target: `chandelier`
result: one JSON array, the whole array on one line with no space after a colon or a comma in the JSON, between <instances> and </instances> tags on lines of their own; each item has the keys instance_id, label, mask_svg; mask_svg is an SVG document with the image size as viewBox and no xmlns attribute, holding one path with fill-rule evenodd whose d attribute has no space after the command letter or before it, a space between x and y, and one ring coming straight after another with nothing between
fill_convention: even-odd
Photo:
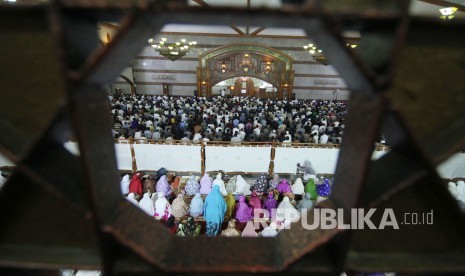
<instances>
[{"instance_id":1,"label":"chandelier","mask_svg":"<svg viewBox=\"0 0 465 276\"><path fill-rule=\"evenodd\" d=\"M225 74L227 70L227 66L225 62L223 61L220 68L221 73Z\"/></svg>"},{"instance_id":2,"label":"chandelier","mask_svg":"<svg viewBox=\"0 0 465 276\"><path fill-rule=\"evenodd\" d=\"M266 70L264 70L266 75L268 75L271 71L271 62L268 61L268 63L267 61L264 69Z\"/></svg>"},{"instance_id":3,"label":"chandelier","mask_svg":"<svg viewBox=\"0 0 465 276\"><path fill-rule=\"evenodd\" d=\"M303 46L304 50L310 53L315 61L316 61L324 65L326 65L328 64L325 56L324 55L322 50L317 48L314 44L308 44ZM347 43L346 46L347 48L354 49L357 47L357 44L353 43Z\"/></svg>"},{"instance_id":4,"label":"chandelier","mask_svg":"<svg viewBox=\"0 0 465 276\"><path fill-rule=\"evenodd\" d=\"M304 50L310 53L315 61L316 61L324 65L327 65L327 61L325 56L323 55L322 50L317 48L314 44L303 45Z\"/></svg>"},{"instance_id":5,"label":"chandelier","mask_svg":"<svg viewBox=\"0 0 465 276\"><path fill-rule=\"evenodd\" d=\"M348 43L347 42L346 47L353 49L355 49L357 46L357 44L352 43Z\"/></svg>"},{"instance_id":6,"label":"chandelier","mask_svg":"<svg viewBox=\"0 0 465 276\"><path fill-rule=\"evenodd\" d=\"M172 61L174 61L186 55L190 50L194 48L197 43L196 41L187 42L186 39L181 39L180 41L172 42L167 42L167 38L161 38L160 42L154 42L153 38L148 40L148 41L154 49L167 58Z\"/></svg>"}]
</instances>

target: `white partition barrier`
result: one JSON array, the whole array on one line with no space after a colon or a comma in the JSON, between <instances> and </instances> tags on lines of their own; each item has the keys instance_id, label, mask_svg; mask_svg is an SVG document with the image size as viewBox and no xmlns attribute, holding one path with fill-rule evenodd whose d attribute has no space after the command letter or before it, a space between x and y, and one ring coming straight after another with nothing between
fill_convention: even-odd
<instances>
[{"instance_id":1,"label":"white partition barrier","mask_svg":"<svg viewBox=\"0 0 465 276\"><path fill-rule=\"evenodd\" d=\"M132 170L132 156L130 148L130 144L115 144L115 150L117 162L117 166L119 170ZM67 142L62 145L69 151L69 152L76 156L79 156L80 154L78 143L74 142Z\"/></svg>"},{"instance_id":2,"label":"white partition barrier","mask_svg":"<svg viewBox=\"0 0 465 276\"><path fill-rule=\"evenodd\" d=\"M454 178L465 178L465 154L463 153L458 153L453 155L448 159L437 166L437 170L441 178L451 179Z\"/></svg>"},{"instance_id":3,"label":"white partition barrier","mask_svg":"<svg viewBox=\"0 0 465 276\"><path fill-rule=\"evenodd\" d=\"M205 171L215 171L222 170L226 172L268 172L271 155L271 147L234 147L212 146L205 146Z\"/></svg>"},{"instance_id":4,"label":"white partition barrier","mask_svg":"<svg viewBox=\"0 0 465 276\"><path fill-rule=\"evenodd\" d=\"M339 153L339 149L311 148L290 148L278 147L275 152L274 167L274 172L279 173L296 173L297 163L303 164L304 161L307 160L311 161L313 167L317 173L334 174L336 167L338 157Z\"/></svg>"},{"instance_id":5,"label":"white partition barrier","mask_svg":"<svg viewBox=\"0 0 465 276\"><path fill-rule=\"evenodd\" d=\"M202 172L202 145L197 144L191 145L141 144L132 144L134 151L134 157L139 171L155 171L163 167L169 170L184 172ZM271 160L271 146L224 146L208 144L204 146L205 152L204 168L206 172L222 170L226 172L245 172L256 173L269 171ZM295 174L297 162L302 164L306 160L311 161L316 172L324 174L334 174L336 168L339 152L339 148L307 148L275 147L274 172ZM436 168L442 178L448 178L465 177L465 154L456 154ZM114 145L119 170L132 170L132 161L131 144L119 143ZM68 151L75 155L80 155L77 142L68 142L63 145ZM387 153L386 151L374 151L371 160L377 160ZM3 159L0 155L0 164Z\"/></svg>"},{"instance_id":6,"label":"white partition barrier","mask_svg":"<svg viewBox=\"0 0 465 276\"><path fill-rule=\"evenodd\" d=\"M132 170L132 156L130 146L129 144L115 144L115 150L117 162L117 166L119 170Z\"/></svg>"},{"instance_id":7,"label":"white partition barrier","mask_svg":"<svg viewBox=\"0 0 465 276\"><path fill-rule=\"evenodd\" d=\"M175 171L182 171L186 172L190 171L195 172L201 172L201 145L172 145L150 144L135 144L133 145L137 167L138 170L142 171L147 170L154 171L159 169L162 167Z\"/></svg>"}]
</instances>

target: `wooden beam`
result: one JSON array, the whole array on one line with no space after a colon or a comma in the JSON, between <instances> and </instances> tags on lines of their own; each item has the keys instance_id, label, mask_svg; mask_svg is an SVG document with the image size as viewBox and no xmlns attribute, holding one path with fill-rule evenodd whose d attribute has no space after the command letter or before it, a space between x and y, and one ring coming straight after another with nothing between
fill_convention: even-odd
<instances>
[{"instance_id":1,"label":"wooden beam","mask_svg":"<svg viewBox=\"0 0 465 276\"><path fill-rule=\"evenodd\" d=\"M251 0L247 0L247 10L250 10L251 4ZM248 37L249 33L249 27L250 26L246 25L246 34Z\"/></svg>"},{"instance_id":2,"label":"wooden beam","mask_svg":"<svg viewBox=\"0 0 465 276\"><path fill-rule=\"evenodd\" d=\"M160 32L157 34L176 35L196 35L203 36L224 37L239 37L242 36L238 34L234 34L214 33L204 33L184 32ZM257 36L265 38L269 38L288 39L292 39L307 40L310 38L307 36L299 36L279 35L259 35L261 34L257 35Z\"/></svg>"},{"instance_id":3,"label":"wooden beam","mask_svg":"<svg viewBox=\"0 0 465 276\"><path fill-rule=\"evenodd\" d=\"M114 24L112 24L107 22L103 22L99 24L101 25L99 26L104 27L116 30L120 30L121 28L121 27Z\"/></svg>"},{"instance_id":4,"label":"wooden beam","mask_svg":"<svg viewBox=\"0 0 465 276\"><path fill-rule=\"evenodd\" d=\"M265 27L261 27L257 29L251 33L249 34L252 36L256 35L266 29Z\"/></svg>"},{"instance_id":5,"label":"wooden beam","mask_svg":"<svg viewBox=\"0 0 465 276\"><path fill-rule=\"evenodd\" d=\"M463 5L442 0L419 0L419 1L435 5L443 7L454 7L458 8L458 11L465 12L465 6Z\"/></svg>"},{"instance_id":6,"label":"wooden beam","mask_svg":"<svg viewBox=\"0 0 465 276\"><path fill-rule=\"evenodd\" d=\"M245 35L245 33L237 27L235 26L230 25L229 27L231 28L239 34L241 35Z\"/></svg>"},{"instance_id":7,"label":"wooden beam","mask_svg":"<svg viewBox=\"0 0 465 276\"><path fill-rule=\"evenodd\" d=\"M204 1L204 0L194 0L192 1L198 4L203 7L207 7L211 6Z\"/></svg>"}]
</instances>

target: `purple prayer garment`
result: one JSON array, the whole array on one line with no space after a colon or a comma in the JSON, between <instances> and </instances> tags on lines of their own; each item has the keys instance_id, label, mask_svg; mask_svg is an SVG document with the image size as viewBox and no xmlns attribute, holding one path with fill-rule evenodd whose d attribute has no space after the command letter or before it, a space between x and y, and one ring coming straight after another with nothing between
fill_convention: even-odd
<instances>
[{"instance_id":1,"label":"purple prayer garment","mask_svg":"<svg viewBox=\"0 0 465 276\"><path fill-rule=\"evenodd\" d=\"M163 193L164 196L167 197L170 195L171 191L171 187L167 180L167 179L166 175L164 175L157 181L156 191L159 192Z\"/></svg>"},{"instance_id":2,"label":"purple prayer garment","mask_svg":"<svg viewBox=\"0 0 465 276\"><path fill-rule=\"evenodd\" d=\"M204 174L200 182L200 193L204 195L208 195L212 190L212 182L208 174Z\"/></svg>"},{"instance_id":3,"label":"purple prayer garment","mask_svg":"<svg viewBox=\"0 0 465 276\"><path fill-rule=\"evenodd\" d=\"M246 222L252 219L252 210L247 204L245 201L245 196L240 196L239 201L236 205L236 211L235 218L240 222Z\"/></svg>"},{"instance_id":4,"label":"purple prayer garment","mask_svg":"<svg viewBox=\"0 0 465 276\"><path fill-rule=\"evenodd\" d=\"M285 179L284 179L278 184L277 188L276 188L279 193L287 193L291 192L291 188L289 182Z\"/></svg>"},{"instance_id":5,"label":"purple prayer garment","mask_svg":"<svg viewBox=\"0 0 465 276\"><path fill-rule=\"evenodd\" d=\"M271 219L274 219L275 214L278 204L275 198L274 197L273 193L269 193L268 196L268 198L264 201L263 206L263 208L267 210L269 214Z\"/></svg>"}]
</instances>

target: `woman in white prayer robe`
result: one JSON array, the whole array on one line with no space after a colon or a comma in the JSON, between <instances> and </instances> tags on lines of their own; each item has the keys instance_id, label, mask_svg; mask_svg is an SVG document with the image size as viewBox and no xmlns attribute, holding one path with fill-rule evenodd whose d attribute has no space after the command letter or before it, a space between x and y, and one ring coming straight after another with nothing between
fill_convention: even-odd
<instances>
[{"instance_id":1,"label":"woman in white prayer robe","mask_svg":"<svg viewBox=\"0 0 465 276\"><path fill-rule=\"evenodd\" d=\"M276 222L271 222L269 226L264 229L261 233L261 236L264 237L274 237L278 235L277 227Z\"/></svg>"},{"instance_id":2,"label":"woman in white prayer robe","mask_svg":"<svg viewBox=\"0 0 465 276\"><path fill-rule=\"evenodd\" d=\"M458 181L457 184L456 192L456 196L457 200L461 201L461 202L465 203L465 182L463 181Z\"/></svg>"},{"instance_id":3,"label":"woman in white prayer robe","mask_svg":"<svg viewBox=\"0 0 465 276\"><path fill-rule=\"evenodd\" d=\"M129 191L130 178L128 174L127 174L125 175L124 175L120 183L121 185L121 189L122 195L126 195L130 192Z\"/></svg>"},{"instance_id":4,"label":"woman in white prayer robe","mask_svg":"<svg viewBox=\"0 0 465 276\"><path fill-rule=\"evenodd\" d=\"M150 199L150 194L151 193L148 192L144 193L143 198L140 200L139 205L140 209L141 209L150 216L152 216L153 218L155 211L154 204L151 198Z\"/></svg>"},{"instance_id":5,"label":"woman in white prayer robe","mask_svg":"<svg viewBox=\"0 0 465 276\"><path fill-rule=\"evenodd\" d=\"M222 175L221 173L218 173L216 179L213 181L212 186L218 185L220 188L220 193L224 196L228 195L225 187L224 181L221 179Z\"/></svg>"},{"instance_id":6,"label":"woman in white prayer robe","mask_svg":"<svg viewBox=\"0 0 465 276\"><path fill-rule=\"evenodd\" d=\"M159 220L168 220L172 213L171 206L168 201L165 197L163 192L159 192L158 194L158 198L155 204L155 218Z\"/></svg>"},{"instance_id":7,"label":"woman in white prayer robe","mask_svg":"<svg viewBox=\"0 0 465 276\"><path fill-rule=\"evenodd\" d=\"M304 188L304 186L302 182L301 178L297 178L295 182L292 186L291 189L293 194L297 195L301 195L305 193Z\"/></svg>"},{"instance_id":8,"label":"woman in white prayer robe","mask_svg":"<svg viewBox=\"0 0 465 276\"><path fill-rule=\"evenodd\" d=\"M139 204L137 200L135 198L135 194L133 193L129 193L127 197L127 200L137 206L139 206Z\"/></svg>"},{"instance_id":9,"label":"woman in white prayer robe","mask_svg":"<svg viewBox=\"0 0 465 276\"><path fill-rule=\"evenodd\" d=\"M245 181L241 175L238 175L236 181L236 189L234 193L233 194L237 195L241 194L245 196L250 195L251 193L250 189L250 185Z\"/></svg>"},{"instance_id":10,"label":"woman in white prayer robe","mask_svg":"<svg viewBox=\"0 0 465 276\"><path fill-rule=\"evenodd\" d=\"M158 198L158 194L159 193L156 192L152 193L151 198L152 201L154 206L155 206L155 204Z\"/></svg>"},{"instance_id":11,"label":"woman in white prayer robe","mask_svg":"<svg viewBox=\"0 0 465 276\"><path fill-rule=\"evenodd\" d=\"M285 226L289 223L293 222L297 222L300 218L300 214L290 202L289 198L286 195L278 206L276 213L276 218L279 224L280 223L284 223Z\"/></svg>"},{"instance_id":12,"label":"woman in white prayer robe","mask_svg":"<svg viewBox=\"0 0 465 276\"><path fill-rule=\"evenodd\" d=\"M457 198L457 187L455 183L453 182L449 182L448 185L448 189L451 194L454 198Z\"/></svg>"}]
</instances>

